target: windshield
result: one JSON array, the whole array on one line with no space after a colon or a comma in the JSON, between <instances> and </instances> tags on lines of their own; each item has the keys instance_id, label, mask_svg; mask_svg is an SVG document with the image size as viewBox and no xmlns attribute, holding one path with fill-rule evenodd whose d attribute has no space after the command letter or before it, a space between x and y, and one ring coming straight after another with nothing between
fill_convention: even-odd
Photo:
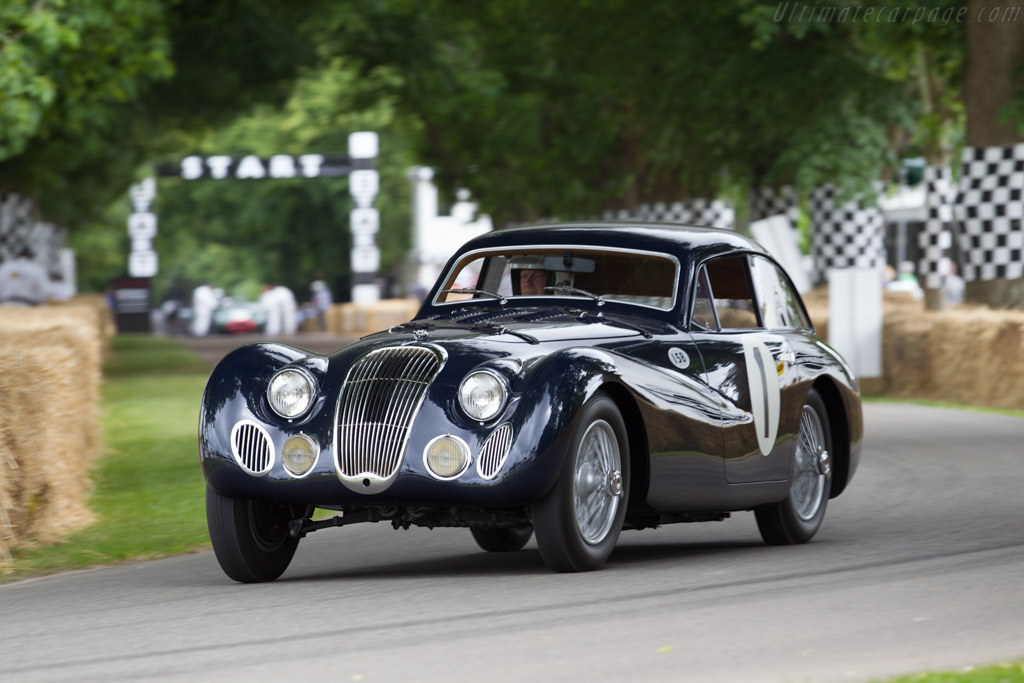
<instances>
[{"instance_id":1,"label":"windshield","mask_svg":"<svg viewBox=\"0 0 1024 683\"><path fill-rule=\"evenodd\" d=\"M569 298L588 298L578 293L546 290L544 288L571 287L613 301L669 310L673 307L678 268L677 260L669 255L582 247L512 247L470 253L461 258L444 281L441 290L476 289L477 293L461 292L438 293L435 303L447 303L472 299L486 299L491 294L510 298L539 296Z\"/></svg>"}]
</instances>

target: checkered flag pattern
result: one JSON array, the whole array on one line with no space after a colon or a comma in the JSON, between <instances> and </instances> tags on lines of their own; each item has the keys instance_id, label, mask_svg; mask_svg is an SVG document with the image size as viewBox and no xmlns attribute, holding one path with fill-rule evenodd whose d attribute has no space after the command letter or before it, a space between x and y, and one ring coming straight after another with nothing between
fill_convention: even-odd
<instances>
[{"instance_id":1,"label":"checkered flag pattern","mask_svg":"<svg viewBox=\"0 0 1024 683\"><path fill-rule=\"evenodd\" d=\"M15 258L20 250L25 247L31 248L35 255L34 260L51 272L58 272L61 266L60 259L60 252L64 245L66 231L51 224L37 222L34 213L33 202L14 193L0 195L0 263Z\"/></svg>"},{"instance_id":2,"label":"checkered flag pattern","mask_svg":"<svg viewBox=\"0 0 1024 683\"><path fill-rule=\"evenodd\" d=\"M918 234L918 238L921 256L918 265L918 277L924 287L930 289L942 288L943 275L949 271L949 250L952 245L952 208L956 192L952 183L950 169L943 167L927 166L924 171L926 195L925 205L927 214L922 229Z\"/></svg>"},{"instance_id":3,"label":"checkered flag pattern","mask_svg":"<svg viewBox=\"0 0 1024 683\"><path fill-rule=\"evenodd\" d=\"M954 215L959 225L959 244L963 262L963 276L966 281L1024 278L1024 146L1024 142L1015 145L988 147L968 147L963 150L960 182L954 207Z\"/></svg>"},{"instance_id":4,"label":"checkered flag pattern","mask_svg":"<svg viewBox=\"0 0 1024 683\"><path fill-rule=\"evenodd\" d=\"M836 205L837 189L832 185L825 185L813 190L810 199L810 216L812 236L812 252L815 270L821 274L832 268L881 268L885 262L884 233L884 215L877 206L862 206L856 198L841 205Z\"/></svg>"},{"instance_id":5,"label":"checkered flag pattern","mask_svg":"<svg viewBox=\"0 0 1024 683\"><path fill-rule=\"evenodd\" d=\"M35 219L33 213L33 203L29 200L23 198L16 194L0 194L0 262L13 259L22 248L30 245L30 240L35 224Z\"/></svg>"},{"instance_id":6,"label":"checkered flag pattern","mask_svg":"<svg viewBox=\"0 0 1024 683\"><path fill-rule=\"evenodd\" d=\"M778 215L785 215L789 220L792 226L796 226L799 219L800 212L798 194L792 186L783 186L778 188L767 186L752 188L750 196L751 222L761 220Z\"/></svg>"},{"instance_id":7,"label":"checkered flag pattern","mask_svg":"<svg viewBox=\"0 0 1024 683\"><path fill-rule=\"evenodd\" d=\"M604 212L604 218L611 220L632 220L648 222L668 222L728 229L735 229L735 212L727 201L716 199L691 199L669 203L642 204L632 209Z\"/></svg>"}]
</instances>

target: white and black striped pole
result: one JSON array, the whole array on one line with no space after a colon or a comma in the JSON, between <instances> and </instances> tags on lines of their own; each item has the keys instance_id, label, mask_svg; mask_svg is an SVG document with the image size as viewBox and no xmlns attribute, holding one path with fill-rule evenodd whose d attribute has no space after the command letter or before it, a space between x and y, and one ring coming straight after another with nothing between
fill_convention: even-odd
<instances>
[{"instance_id":1,"label":"white and black striped pole","mask_svg":"<svg viewBox=\"0 0 1024 683\"><path fill-rule=\"evenodd\" d=\"M351 172L349 176L350 193L355 203L350 215L350 228L352 239L350 259L352 274L352 301L357 304L374 303L380 299L380 291L377 279L380 263L380 252L376 242L376 235L380 226L379 211L372 206L379 189L379 172L372 168L360 168ZM348 141L348 153L354 165L361 162L371 166L378 153L378 135L374 132L357 132L350 134Z\"/></svg>"}]
</instances>

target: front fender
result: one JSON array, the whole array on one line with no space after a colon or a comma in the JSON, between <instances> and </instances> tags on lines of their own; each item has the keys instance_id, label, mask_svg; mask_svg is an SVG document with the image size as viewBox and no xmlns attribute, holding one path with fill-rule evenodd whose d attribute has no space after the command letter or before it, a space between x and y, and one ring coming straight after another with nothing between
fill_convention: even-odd
<instances>
[{"instance_id":1,"label":"front fender","mask_svg":"<svg viewBox=\"0 0 1024 683\"><path fill-rule=\"evenodd\" d=\"M200 459L204 474L216 488L217 470L225 464L232 463L230 436L233 425L240 420L248 418L263 424L270 424L281 421L272 411L266 398L266 389L270 380L276 372L287 365L301 366L312 374L322 389L327 371L327 359L295 347L274 343L259 343L243 346L231 352L215 367L206 384L201 403L198 435ZM321 389L311 410L302 418L293 423L298 426L311 421L322 411L331 409L325 403L325 392Z\"/></svg>"},{"instance_id":2,"label":"front fender","mask_svg":"<svg viewBox=\"0 0 1024 683\"><path fill-rule=\"evenodd\" d=\"M506 465L504 479L510 483L517 479L530 480L530 499L540 498L553 487L561 470L583 407L605 383L619 381L619 372L613 356L600 350L585 348L570 348L545 356L524 369L521 394L512 419L516 437Z\"/></svg>"}]
</instances>

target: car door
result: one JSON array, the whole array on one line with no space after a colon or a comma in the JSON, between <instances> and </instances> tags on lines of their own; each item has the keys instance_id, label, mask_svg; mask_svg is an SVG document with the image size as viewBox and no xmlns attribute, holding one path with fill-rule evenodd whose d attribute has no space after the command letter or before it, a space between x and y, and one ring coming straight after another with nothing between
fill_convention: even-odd
<instances>
[{"instance_id":1,"label":"car door","mask_svg":"<svg viewBox=\"0 0 1024 683\"><path fill-rule=\"evenodd\" d=\"M732 483L782 481L788 478L798 419L794 422L787 401L798 381L798 374L793 362L793 348L784 335L766 327L752 277L752 255L742 253L710 259L698 269L698 288L691 315L691 334L704 362L708 384L722 399L722 451L727 482Z\"/></svg>"}]
</instances>

